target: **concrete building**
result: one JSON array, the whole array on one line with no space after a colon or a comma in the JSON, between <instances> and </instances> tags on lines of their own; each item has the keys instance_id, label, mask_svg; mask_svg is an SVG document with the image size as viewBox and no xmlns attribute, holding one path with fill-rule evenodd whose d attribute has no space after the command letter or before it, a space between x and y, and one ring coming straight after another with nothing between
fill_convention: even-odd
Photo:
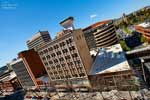
<instances>
[{"instance_id":1,"label":"concrete building","mask_svg":"<svg viewBox=\"0 0 150 100\"><path fill-rule=\"evenodd\" d=\"M84 35L87 42L88 46L90 50L101 47L106 47L116 44L118 41L118 37L117 39L115 28L112 20L105 20L107 21L98 22L83 29Z\"/></svg>"},{"instance_id":2,"label":"concrete building","mask_svg":"<svg viewBox=\"0 0 150 100\"><path fill-rule=\"evenodd\" d=\"M34 35L31 39L26 42L29 49L35 49L36 50L41 46L50 41L51 41L51 38L48 31L40 31Z\"/></svg>"},{"instance_id":3,"label":"concrete building","mask_svg":"<svg viewBox=\"0 0 150 100\"><path fill-rule=\"evenodd\" d=\"M146 22L148 23L143 23L135 26L135 30L143 35L148 43L150 43L150 22Z\"/></svg>"},{"instance_id":4,"label":"concrete building","mask_svg":"<svg viewBox=\"0 0 150 100\"><path fill-rule=\"evenodd\" d=\"M24 63L25 63L22 58L18 59L17 60L10 63L10 66L12 66L13 70L16 74L18 78L20 83L24 89L32 88L36 88L37 85L36 82L35 82L33 77L31 76L26 68Z\"/></svg>"},{"instance_id":5,"label":"concrete building","mask_svg":"<svg viewBox=\"0 0 150 100\"><path fill-rule=\"evenodd\" d=\"M82 79L82 78L87 80L87 74L90 70L92 62L92 60L89 52L88 47L86 43L85 38L81 29L77 29L71 28L72 24L70 25L66 22L64 21L73 20L69 18L67 19L69 20L64 20L59 24L66 23L61 26L67 26L64 30L58 33L55 39L48 43L44 46L39 49L38 52L46 69L47 69L47 72L52 82L53 81L58 81L71 80L73 83L73 79ZM62 85L62 82L61 83Z\"/></svg>"},{"instance_id":6,"label":"concrete building","mask_svg":"<svg viewBox=\"0 0 150 100\"><path fill-rule=\"evenodd\" d=\"M90 72L89 73L89 79L93 88L100 89L103 91L108 89L109 90L114 89L118 89L122 90L129 89L129 87L135 86L132 84L130 84L133 79L132 78L133 74L134 74L131 69L126 59L123 51L119 43L115 45L99 49L99 51L93 64Z\"/></svg>"},{"instance_id":7,"label":"concrete building","mask_svg":"<svg viewBox=\"0 0 150 100\"><path fill-rule=\"evenodd\" d=\"M34 49L30 49L30 50L23 51L18 54L18 59L14 61L11 62L10 65L13 69L17 75L18 79L19 77L20 82L23 87L23 88L28 89L35 88L39 88L38 81L37 83L37 78L38 78L46 74L47 74L44 66L38 54Z\"/></svg>"}]
</instances>

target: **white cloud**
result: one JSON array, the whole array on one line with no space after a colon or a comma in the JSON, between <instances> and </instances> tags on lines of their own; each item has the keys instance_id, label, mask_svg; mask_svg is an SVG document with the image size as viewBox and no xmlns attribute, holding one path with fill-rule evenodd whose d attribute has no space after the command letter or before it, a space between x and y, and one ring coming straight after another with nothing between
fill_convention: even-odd
<instances>
[{"instance_id":1,"label":"white cloud","mask_svg":"<svg viewBox=\"0 0 150 100\"><path fill-rule=\"evenodd\" d=\"M92 19L98 16L95 14L91 14L93 15L90 15L91 20Z\"/></svg>"}]
</instances>

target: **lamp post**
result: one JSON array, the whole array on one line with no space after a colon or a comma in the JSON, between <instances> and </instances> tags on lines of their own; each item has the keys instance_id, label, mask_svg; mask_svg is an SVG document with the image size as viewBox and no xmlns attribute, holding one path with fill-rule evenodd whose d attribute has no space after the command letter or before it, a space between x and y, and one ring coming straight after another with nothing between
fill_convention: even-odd
<instances>
[{"instance_id":1,"label":"lamp post","mask_svg":"<svg viewBox=\"0 0 150 100\"><path fill-rule=\"evenodd\" d=\"M142 69L142 73L144 78L145 84L147 82L146 79L146 77L144 67L144 61L145 60L141 59L141 63L142 67L141 65Z\"/></svg>"}]
</instances>

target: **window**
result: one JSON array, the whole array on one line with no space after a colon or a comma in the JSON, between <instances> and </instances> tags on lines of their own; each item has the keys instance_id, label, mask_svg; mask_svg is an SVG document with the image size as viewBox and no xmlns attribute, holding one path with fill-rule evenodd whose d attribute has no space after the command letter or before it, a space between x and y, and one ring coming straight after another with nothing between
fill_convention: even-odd
<instances>
[{"instance_id":1,"label":"window","mask_svg":"<svg viewBox=\"0 0 150 100\"><path fill-rule=\"evenodd\" d=\"M46 66L49 64L46 62L43 64Z\"/></svg>"},{"instance_id":2,"label":"window","mask_svg":"<svg viewBox=\"0 0 150 100\"><path fill-rule=\"evenodd\" d=\"M49 61L49 64L53 64L53 62L51 61Z\"/></svg>"},{"instance_id":3,"label":"window","mask_svg":"<svg viewBox=\"0 0 150 100\"><path fill-rule=\"evenodd\" d=\"M67 62L68 66L72 66L73 64L73 62L69 62L68 64Z\"/></svg>"},{"instance_id":4,"label":"window","mask_svg":"<svg viewBox=\"0 0 150 100\"><path fill-rule=\"evenodd\" d=\"M78 57L78 55L79 54L76 53L72 54L72 57Z\"/></svg>"},{"instance_id":5,"label":"window","mask_svg":"<svg viewBox=\"0 0 150 100\"><path fill-rule=\"evenodd\" d=\"M58 59L61 61L65 61L64 60L62 57Z\"/></svg>"},{"instance_id":6,"label":"window","mask_svg":"<svg viewBox=\"0 0 150 100\"><path fill-rule=\"evenodd\" d=\"M59 69L60 67L60 65L55 66Z\"/></svg>"},{"instance_id":7,"label":"window","mask_svg":"<svg viewBox=\"0 0 150 100\"><path fill-rule=\"evenodd\" d=\"M54 47L54 49L56 49L60 47L56 44Z\"/></svg>"},{"instance_id":8,"label":"window","mask_svg":"<svg viewBox=\"0 0 150 100\"><path fill-rule=\"evenodd\" d=\"M48 53L48 50L46 49L42 51L45 53Z\"/></svg>"},{"instance_id":9,"label":"window","mask_svg":"<svg viewBox=\"0 0 150 100\"><path fill-rule=\"evenodd\" d=\"M81 39L81 35L79 35L79 39Z\"/></svg>"},{"instance_id":10,"label":"window","mask_svg":"<svg viewBox=\"0 0 150 100\"><path fill-rule=\"evenodd\" d=\"M52 71L51 73L50 71L50 75L53 75Z\"/></svg>"},{"instance_id":11,"label":"window","mask_svg":"<svg viewBox=\"0 0 150 100\"><path fill-rule=\"evenodd\" d=\"M42 50L41 52L39 52L40 55L44 55L43 54Z\"/></svg>"},{"instance_id":12,"label":"window","mask_svg":"<svg viewBox=\"0 0 150 100\"><path fill-rule=\"evenodd\" d=\"M72 44L72 39L71 38L68 40L70 44L71 42Z\"/></svg>"},{"instance_id":13,"label":"window","mask_svg":"<svg viewBox=\"0 0 150 100\"><path fill-rule=\"evenodd\" d=\"M75 64L80 64L80 60L76 60L78 61L75 61Z\"/></svg>"},{"instance_id":14,"label":"window","mask_svg":"<svg viewBox=\"0 0 150 100\"><path fill-rule=\"evenodd\" d=\"M62 42L62 45L65 46L65 42Z\"/></svg>"},{"instance_id":15,"label":"window","mask_svg":"<svg viewBox=\"0 0 150 100\"><path fill-rule=\"evenodd\" d=\"M60 47L65 46L65 42L61 42L60 44L59 42Z\"/></svg>"},{"instance_id":16,"label":"window","mask_svg":"<svg viewBox=\"0 0 150 100\"><path fill-rule=\"evenodd\" d=\"M56 78L52 77L51 77L52 80Z\"/></svg>"},{"instance_id":17,"label":"window","mask_svg":"<svg viewBox=\"0 0 150 100\"><path fill-rule=\"evenodd\" d=\"M47 49L50 51L52 51L54 49L51 47Z\"/></svg>"},{"instance_id":18,"label":"window","mask_svg":"<svg viewBox=\"0 0 150 100\"><path fill-rule=\"evenodd\" d=\"M82 73L78 75L80 75L80 78L82 76L86 76L84 75L86 74Z\"/></svg>"},{"instance_id":19,"label":"window","mask_svg":"<svg viewBox=\"0 0 150 100\"><path fill-rule=\"evenodd\" d=\"M65 58L66 60L71 58L69 55L67 56L65 56Z\"/></svg>"},{"instance_id":20,"label":"window","mask_svg":"<svg viewBox=\"0 0 150 100\"><path fill-rule=\"evenodd\" d=\"M50 55L47 55L46 58L49 59L50 59Z\"/></svg>"},{"instance_id":21,"label":"window","mask_svg":"<svg viewBox=\"0 0 150 100\"><path fill-rule=\"evenodd\" d=\"M56 59L55 58L54 63L58 63L58 60Z\"/></svg>"},{"instance_id":22,"label":"window","mask_svg":"<svg viewBox=\"0 0 150 100\"><path fill-rule=\"evenodd\" d=\"M65 64L62 64L62 67L65 67Z\"/></svg>"},{"instance_id":23,"label":"window","mask_svg":"<svg viewBox=\"0 0 150 100\"><path fill-rule=\"evenodd\" d=\"M61 51L64 53L67 53L68 51L69 50L65 49Z\"/></svg>"},{"instance_id":24,"label":"window","mask_svg":"<svg viewBox=\"0 0 150 100\"><path fill-rule=\"evenodd\" d=\"M41 59L46 60L46 58L44 57Z\"/></svg>"},{"instance_id":25,"label":"window","mask_svg":"<svg viewBox=\"0 0 150 100\"><path fill-rule=\"evenodd\" d=\"M66 41L67 44L72 43L72 39L71 38L67 40Z\"/></svg>"},{"instance_id":26,"label":"window","mask_svg":"<svg viewBox=\"0 0 150 100\"><path fill-rule=\"evenodd\" d=\"M66 43L69 44L69 42L70 41L66 40Z\"/></svg>"},{"instance_id":27,"label":"window","mask_svg":"<svg viewBox=\"0 0 150 100\"><path fill-rule=\"evenodd\" d=\"M54 74L57 74L56 70L55 72L54 70Z\"/></svg>"},{"instance_id":28,"label":"window","mask_svg":"<svg viewBox=\"0 0 150 100\"><path fill-rule=\"evenodd\" d=\"M48 68L47 66L47 70L50 70L49 66Z\"/></svg>"},{"instance_id":29,"label":"window","mask_svg":"<svg viewBox=\"0 0 150 100\"><path fill-rule=\"evenodd\" d=\"M61 51L59 51L55 53L58 55L61 55Z\"/></svg>"},{"instance_id":30,"label":"window","mask_svg":"<svg viewBox=\"0 0 150 100\"><path fill-rule=\"evenodd\" d=\"M55 66L50 67L54 70L55 68Z\"/></svg>"},{"instance_id":31,"label":"window","mask_svg":"<svg viewBox=\"0 0 150 100\"><path fill-rule=\"evenodd\" d=\"M75 50L75 47L73 46L71 47L69 47L69 49L70 51Z\"/></svg>"},{"instance_id":32,"label":"window","mask_svg":"<svg viewBox=\"0 0 150 100\"><path fill-rule=\"evenodd\" d=\"M59 46L62 47L62 43L59 43Z\"/></svg>"},{"instance_id":33,"label":"window","mask_svg":"<svg viewBox=\"0 0 150 100\"><path fill-rule=\"evenodd\" d=\"M52 53L51 56L54 57L56 56L55 53Z\"/></svg>"}]
</instances>

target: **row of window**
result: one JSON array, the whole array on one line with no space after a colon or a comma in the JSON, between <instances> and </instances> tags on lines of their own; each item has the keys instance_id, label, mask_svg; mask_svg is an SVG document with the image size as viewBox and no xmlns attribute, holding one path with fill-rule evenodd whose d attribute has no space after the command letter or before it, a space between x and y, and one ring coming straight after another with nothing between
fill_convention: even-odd
<instances>
[{"instance_id":1,"label":"row of window","mask_svg":"<svg viewBox=\"0 0 150 100\"><path fill-rule=\"evenodd\" d=\"M54 77L52 75L51 78L52 80L57 79L58 79L71 78L71 77L72 76L68 75L63 76L65 75L58 76L58 75ZM80 73L79 76L81 77L85 76L85 73ZM76 74L71 75L74 77L78 77L78 75Z\"/></svg>"},{"instance_id":2,"label":"row of window","mask_svg":"<svg viewBox=\"0 0 150 100\"><path fill-rule=\"evenodd\" d=\"M43 52L42 51L38 54L43 55L43 53L49 53L47 52L49 51L53 51L54 49L58 49L60 45L60 48L61 47L67 45L65 44L69 44L73 42L71 38L67 40L65 41L67 42L63 42L59 43L59 45L57 44L52 47L49 47L47 51L47 49L43 50Z\"/></svg>"},{"instance_id":3,"label":"row of window","mask_svg":"<svg viewBox=\"0 0 150 100\"><path fill-rule=\"evenodd\" d=\"M50 55L47 55L46 57L42 57L43 61L47 60L46 59L46 58L49 59L51 58ZM79 54L75 53L71 55L73 58L77 58L79 56L77 55ZM67 60L71 59L70 55L66 55L68 56L65 56L66 61ZM60 62L64 61L64 58L62 57L60 58L59 59ZM53 54L51 54L52 57L55 57L56 56L54 52ZM56 63L59 61L57 59L53 61ZM53 64L53 62L51 61L48 62L51 64ZM58 53L60 53L59 51Z\"/></svg>"},{"instance_id":4,"label":"row of window","mask_svg":"<svg viewBox=\"0 0 150 100\"><path fill-rule=\"evenodd\" d=\"M51 66L52 65L54 61L55 64L59 63L58 62L58 59L55 59L52 61L49 61L44 63L46 67L47 65L48 67L48 62ZM75 65L79 65L81 63L80 60L76 60L75 62L74 60ZM59 61L62 62L64 61L64 58L62 56L60 59L59 57ZM72 66L73 64L73 62L68 62L68 64L67 62L68 66ZM69 54L68 56L65 56L66 61L67 60L71 59L70 58ZM62 67L66 66L65 65L64 63L62 64L61 62Z\"/></svg>"},{"instance_id":5,"label":"row of window","mask_svg":"<svg viewBox=\"0 0 150 100\"><path fill-rule=\"evenodd\" d=\"M57 55L55 54L60 55L62 54L61 51L57 51L56 54L54 53L51 54L52 57L55 57ZM70 51L75 50L75 47L73 46L71 47L69 47L69 49ZM67 49L63 49L62 51L63 53L67 53L69 51ZM50 55L47 55L46 58L49 59L50 59ZM42 59L45 60L45 58Z\"/></svg>"}]
</instances>

